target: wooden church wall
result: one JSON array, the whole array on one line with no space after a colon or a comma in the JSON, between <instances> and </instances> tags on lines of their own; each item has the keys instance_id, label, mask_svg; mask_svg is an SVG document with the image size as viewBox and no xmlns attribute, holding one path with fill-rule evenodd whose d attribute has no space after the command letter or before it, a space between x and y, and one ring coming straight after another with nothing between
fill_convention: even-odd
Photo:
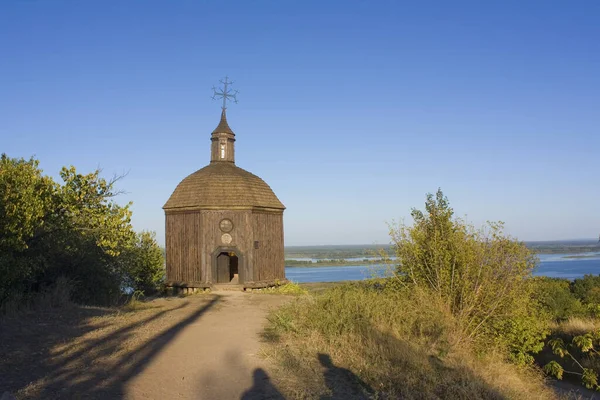
<instances>
[{"instance_id":1,"label":"wooden church wall","mask_svg":"<svg viewBox=\"0 0 600 400\"><path fill-rule=\"evenodd\" d=\"M201 228L201 215L197 212L192 212L188 213L171 213L166 215L166 258L167 280L170 282L184 282L190 284L204 281L204 277L200 268L202 259L202 255L200 251L199 241Z\"/></svg>"},{"instance_id":2,"label":"wooden church wall","mask_svg":"<svg viewBox=\"0 0 600 400\"><path fill-rule=\"evenodd\" d=\"M284 263L283 217L283 214L265 213L255 212L252 216L252 225L254 233L253 241L259 242L256 247L253 242L254 262L254 281L262 281L276 279L281 279L285 278Z\"/></svg>"},{"instance_id":3,"label":"wooden church wall","mask_svg":"<svg viewBox=\"0 0 600 400\"><path fill-rule=\"evenodd\" d=\"M206 277L207 281L215 281L212 276L212 253L219 247L228 248L226 247L237 248L242 254L243 260L239 266L244 270L239 272L244 276L246 280L251 280L252 274L252 257L250 245L252 239L250 230L251 226L250 210L237 211L223 210L217 210L213 211L202 211L203 227L201 240L202 246L202 250L207 256L202 262L202 268L206 273ZM224 233L220 230L219 225L224 218L230 219L233 224L233 228L229 233L232 239L231 243L227 244L222 242L222 237Z\"/></svg>"},{"instance_id":4,"label":"wooden church wall","mask_svg":"<svg viewBox=\"0 0 600 400\"><path fill-rule=\"evenodd\" d=\"M285 278L284 262L283 215L275 213L253 212L249 210L231 211L219 210L211 211L206 210L186 213L167 213L166 218L166 254L167 282L191 285L213 282L212 255L219 247L239 250L243 259L240 265L242 275L245 281L264 281ZM234 226L231 232L231 244L223 243L222 239L223 233L219 227L220 220L230 219Z\"/></svg>"}]
</instances>

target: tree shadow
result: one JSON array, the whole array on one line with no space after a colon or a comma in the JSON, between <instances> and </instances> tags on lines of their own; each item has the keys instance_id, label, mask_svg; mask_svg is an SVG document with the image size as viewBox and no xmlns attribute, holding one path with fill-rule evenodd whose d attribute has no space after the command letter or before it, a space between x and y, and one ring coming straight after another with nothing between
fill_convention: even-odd
<instances>
[{"instance_id":1,"label":"tree shadow","mask_svg":"<svg viewBox=\"0 0 600 400\"><path fill-rule=\"evenodd\" d=\"M21 347L17 352L12 351L12 355L24 354L33 350L38 356L32 364L32 354L6 362L0 354L0 372L4 372L11 367L15 373L10 374L11 379L7 382L0 382L0 388L14 392L25 389L25 398L58 399L66 399L83 397L91 399L124 398L126 384L134 377L142 372L156 355L187 326L195 321L219 302L221 296L215 296L184 318L143 343L135 343L136 348L123 350L122 346L125 341L135 336L137 329L170 313L190 306L190 302L185 302L178 306L157 312L150 316L129 324L96 339L91 339L78 343L77 350L66 348L65 355L57 354L55 349L77 337L103 327L102 325L88 326L81 319L77 325L75 320L69 321L74 325L69 329L51 333L49 338L45 338L43 347L33 346L13 336L12 343ZM97 360L109 360L104 364L99 364ZM28 388L29 382L40 382ZM125 354L122 356L112 356L120 352ZM108 310L104 315L111 314Z\"/></svg>"},{"instance_id":2,"label":"tree shadow","mask_svg":"<svg viewBox=\"0 0 600 400\"><path fill-rule=\"evenodd\" d=\"M46 364L51 357L50 350L60 343L85 335L91 331L104 328L107 323L95 324L87 324L86 321L119 313L114 309L99 307L70 306L61 308L54 308L38 313L30 312L21 314L17 317L4 317L0 319L0 390L7 390L13 392L42 377L47 373L48 369Z\"/></svg>"}]
</instances>

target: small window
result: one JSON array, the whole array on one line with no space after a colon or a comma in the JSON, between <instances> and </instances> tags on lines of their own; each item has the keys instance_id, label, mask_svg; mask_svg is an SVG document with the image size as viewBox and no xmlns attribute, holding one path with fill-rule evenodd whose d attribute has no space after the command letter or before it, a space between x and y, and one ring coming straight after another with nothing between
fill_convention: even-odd
<instances>
[{"instance_id":1,"label":"small window","mask_svg":"<svg viewBox=\"0 0 600 400\"><path fill-rule=\"evenodd\" d=\"M225 145L223 144L221 144L221 159L224 159L225 157Z\"/></svg>"}]
</instances>

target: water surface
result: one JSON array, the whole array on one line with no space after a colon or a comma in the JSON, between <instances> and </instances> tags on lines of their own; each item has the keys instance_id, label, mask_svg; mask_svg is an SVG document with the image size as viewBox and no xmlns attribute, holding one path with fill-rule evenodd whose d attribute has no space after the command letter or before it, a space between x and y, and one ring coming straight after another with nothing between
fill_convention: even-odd
<instances>
[{"instance_id":1,"label":"water surface","mask_svg":"<svg viewBox=\"0 0 600 400\"><path fill-rule=\"evenodd\" d=\"M331 282L347 280L361 280L385 275L386 268L381 266L368 265L358 266L318 267L286 267L286 277L290 280L300 283L309 282ZM586 258L567 258L575 255L573 254L545 254L539 255L540 262L533 274L537 276L544 276L571 279L579 278L587 274L600 275L600 253L585 253Z\"/></svg>"}]
</instances>

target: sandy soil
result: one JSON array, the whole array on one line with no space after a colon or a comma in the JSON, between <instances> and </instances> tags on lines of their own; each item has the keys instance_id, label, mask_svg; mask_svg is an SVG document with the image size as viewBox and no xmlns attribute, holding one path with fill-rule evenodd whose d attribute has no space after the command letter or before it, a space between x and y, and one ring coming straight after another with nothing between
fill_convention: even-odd
<instances>
[{"instance_id":1,"label":"sandy soil","mask_svg":"<svg viewBox=\"0 0 600 400\"><path fill-rule=\"evenodd\" d=\"M128 312L97 308L77 307L67 310L54 310L0 322L0 395L7 389L19 399L243 399L282 398L270 380L270 366L258 353L261 346L260 337L268 310L291 299L285 296L224 291L208 295L196 295L184 298L158 299L144 305L144 309Z\"/></svg>"},{"instance_id":2,"label":"sandy soil","mask_svg":"<svg viewBox=\"0 0 600 400\"><path fill-rule=\"evenodd\" d=\"M265 322L265 316L269 308L280 304L287 299L281 296L247 294L240 292L221 292L215 305L188 325L152 360L148 363L144 370L127 384L125 389L127 399L228 399L278 397L277 392L268 382L268 365L258 354L260 347L260 334Z\"/></svg>"}]
</instances>

